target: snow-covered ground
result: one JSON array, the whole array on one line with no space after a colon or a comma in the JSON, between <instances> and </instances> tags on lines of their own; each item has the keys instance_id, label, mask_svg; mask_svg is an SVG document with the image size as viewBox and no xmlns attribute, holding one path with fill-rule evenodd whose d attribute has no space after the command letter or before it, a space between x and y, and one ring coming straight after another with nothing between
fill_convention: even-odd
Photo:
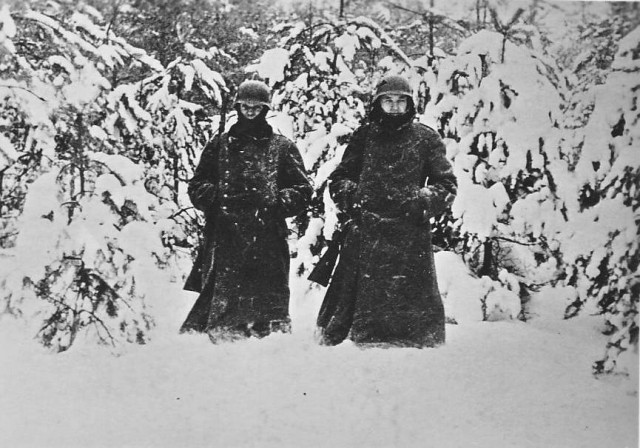
<instances>
[{"instance_id":1,"label":"snow-covered ground","mask_svg":"<svg viewBox=\"0 0 640 448\"><path fill-rule=\"evenodd\" d=\"M54 355L43 352L15 321L3 319L0 328L0 447L430 447L635 448L638 443L638 375L593 378L590 364L601 355L606 339L597 330L599 318L586 316L569 321L555 320L480 322L447 326L447 344L437 349L360 349L348 343L335 347L320 347L313 341L312 324L322 291L305 294L301 282L293 290L294 333L213 346L205 336L175 334L196 296L181 291L178 284L158 285L159 294L153 306L158 324L154 340L145 346L132 346L119 357L110 356L104 349L77 344L67 353Z\"/></svg>"}]
</instances>

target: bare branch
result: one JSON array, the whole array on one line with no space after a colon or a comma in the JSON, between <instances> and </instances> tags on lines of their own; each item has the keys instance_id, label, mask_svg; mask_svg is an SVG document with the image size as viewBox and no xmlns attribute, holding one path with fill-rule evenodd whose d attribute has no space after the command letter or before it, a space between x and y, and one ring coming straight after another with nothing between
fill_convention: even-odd
<instances>
[{"instance_id":1,"label":"bare branch","mask_svg":"<svg viewBox=\"0 0 640 448\"><path fill-rule=\"evenodd\" d=\"M518 20L520 16L524 13L524 9L523 8L519 8L511 19L506 26L507 30L509 30Z\"/></svg>"},{"instance_id":2,"label":"bare branch","mask_svg":"<svg viewBox=\"0 0 640 448\"><path fill-rule=\"evenodd\" d=\"M118 14L120 11L119 6L120 8L121 0L117 0L114 5L113 10L113 14L105 32L105 38L103 39L103 43L108 43L109 38L109 34L117 18Z\"/></svg>"},{"instance_id":3,"label":"bare branch","mask_svg":"<svg viewBox=\"0 0 640 448\"><path fill-rule=\"evenodd\" d=\"M534 246L538 245L538 243L530 242L532 243L527 242L523 242L515 240L506 237L500 236L495 237L495 239L496 239L516 244L524 246Z\"/></svg>"},{"instance_id":4,"label":"bare branch","mask_svg":"<svg viewBox=\"0 0 640 448\"><path fill-rule=\"evenodd\" d=\"M48 101L44 98L38 95L32 91L24 87L20 86L4 85L0 85L0 88L4 88L15 89L23 90L31 94L40 100L44 102Z\"/></svg>"}]
</instances>

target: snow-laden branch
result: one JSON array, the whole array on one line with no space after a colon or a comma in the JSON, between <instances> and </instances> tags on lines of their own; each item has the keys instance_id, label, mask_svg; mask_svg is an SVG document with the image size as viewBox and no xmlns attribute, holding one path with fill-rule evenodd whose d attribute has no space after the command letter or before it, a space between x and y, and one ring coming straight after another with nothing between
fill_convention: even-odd
<instances>
[{"instance_id":1,"label":"snow-laden branch","mask_svg":"<svg viewBox=\"0 0 640 448\"><path fill-rule=\"evenodd\" d=\"M375 21L363 16L360 16L356 18L349 20L349 23L370 28L376 33L392 52L396 54L408 67L413 67L414 63L398 45Z\"/></svg>"},{"instance_id":2,"label":"snow-laden branch","mask_svg":"<svg viewBox=\"0 0 640 448\"><path fill-rule=\"evenodd\" d=\"M460 22L449 18L447 14L435 8L424 5L422 5L423 11L417 11L392 2L388 2L389 5L397 9L401 10L425 17L428 21L433 18L438 20L438 25L443 26L458 32L464 35L468 35L469 30L460 24Z\"/></svg>"}]
</instances>

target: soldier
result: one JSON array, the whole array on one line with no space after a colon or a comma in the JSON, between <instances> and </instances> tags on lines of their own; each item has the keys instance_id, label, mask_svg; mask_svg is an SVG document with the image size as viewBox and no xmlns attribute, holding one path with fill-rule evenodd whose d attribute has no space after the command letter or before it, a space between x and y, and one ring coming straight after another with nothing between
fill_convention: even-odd
<instances>
[{"instance_id":1,"label":"soldier","mask_svg":"<svg viewBox=\"0 0 640 448\"><path fill-rule=\"evenodd\" d=\"M204 241L199 259L184 288L200 292L198 299L181 328L181 332L190 331L207 332L214 342L252 336L263 337L274 331L290 332L288 275L290 262L287 241L288 230L284 218L296 215L304 210L312 194L312 188L306 175L300 154L295 144L283 136L275 133L265 119L270 106L270 88L260 81L245 81L239 86L235 103L238 120L227 133L215 137L204 149L198 166L189 184L188 192L193 205L205 214Z\"/></svg>"},{"instance_id":2,"label":"soldier","mask_svg":"<svg viewBox=\"0 0 640 448\"><path fill-rule=\"evenodd\" d=\"M350 224L341 249L339 261L328 288L317 320L323 344L334 345L348 338L359 344L377 344L421 347L438 345L445 341L444 311L436 279L429 219L445 210L453 201L457 187L452 168L445 156L445 147L437 132L427 126L414 122L415 110L410 85L405 77L389 76L382 80L376 89L367 123L355 131L339 165L329 178L330 193L339 210L349 218Z\"/></svg>"}]
</instances>

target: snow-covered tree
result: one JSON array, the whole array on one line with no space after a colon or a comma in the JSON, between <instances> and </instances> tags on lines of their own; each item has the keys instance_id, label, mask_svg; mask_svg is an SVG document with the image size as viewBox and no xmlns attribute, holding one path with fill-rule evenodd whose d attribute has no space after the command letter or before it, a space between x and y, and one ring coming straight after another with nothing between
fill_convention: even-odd
<instances>
[{"instance_id":1,"label":"snow-covered tree","mask_svg":"<svg viewBox=\"0 0 640 448\"><path fill-rule=\"evenodd\" d=\"M144 343L152 321L146 311L144 270L166 267L175 241L187 237L175 220L180 213L180 194L185 192L184 181L192 171L194 155L186 149L207 132L209 123L195 114L203 107L182 99L176 92L194 90L218 106L225 81L200 58L214 54L185 44L187 63L180 58L165 69L159 61L115 35L99 12L86 5L73 8L50 3L10 12L6 6L2 11L3 35L2 91L7 111L4 124L14 131L2 140L3 166L3 190L16 196L2 212L14 218L7 230L17 234L11 241L9 255L30 267L26 272L15 272L3 277L5 309L30 320L40 318L39 335L44 344L60 350L68 349L81 331L93 331L100 341L115 347L121 339ZM148 75L137 82L113 85L107 78L126 67ZM28 162L31 175L25 175L24 161Z\"/></svg>"},{"instance_id":2,"label":"snow-covered tree","mask_svg":"<svg viewBox=\"0 0 640 448\"><path fill-rule=\"evenodd\" d=\"M633 4L612 3L596 18L583 13L583 21L575 25L578 38L565 42L558 43L559 64L563 67L570 91L565 101L563 121L563 126L568 129L563 133L563 153L573 170L579 158L584 139L583 129L593 111L595 100L595 87L605 82L609 72L621 38L640 24L640 8Z\"/></svg>"},{"instance_id":3,"label":"snow-covered tree","mask_svg":"<svg viewBox=\"0 0 640 448\"><path fill-rule=\"evenodd\" d=\"M596 372L607 372L615 370L618 355L632 349L637 351L638 337L638 301L640 293L640 280L638 269L640 262L639 233L640 219L640 159L637 154L637 147L640 142L638 105L640 84L640 28L636 28L621 40L605 83L596 87L594 109L583 132L584 140L575 172L580 189L577 204L570 208L570 226L565 230L562 250L569 284L576 287L577 297L568 313L574 313L586 306L596 304L599 310L605 314L608 332L611 336L604 358L594 365Z\"/></svg>"},{"instance_id":4,"label":"snow-covered tree","mask_svg":"<svg viewBox=\"0 0 640 448\"><path fill-rule=\"evenodd\" d=\"M479 276L488 275L525 301L531 288L554 279L556 267L554 237L564 222L562 197L567 186L567 168L558 151L559 131L557 124L561 114L561 98L554 65L541 54L510 42L511 29L521 13L517 10L512 17L499 27L501 32L483 30L459 44L456 57L442 59L436 68L437 72L432 80L435 102L427 106L425 121L439 124L442 133L448 140L448 155L453 159L459 187L452 211L460 251ZM502 23L497 12L493 11L493 22Z\"/></svg>"},{"instance_id":5,"label":"snow-covered tree","mask_svg":"<svg viewBox=\"0 0 640 448\"><path fill-rule=\"evenodd\" d=\"M94 9L70 9L55 3L44 5L34 4L37 9L26 7L11 12L5 5L2 15L5 33L2 77L4 105L13 112L4 116L8 125L17 130L4 146L13 145L18 161L27 160L29 165L17 163L6 167L4 179L11 193L17 236L11 240L11 255L20 265L30 267L27 271L15 271L3 277L5 307L14 314L20 314L31 320L37 315L40 319L38 336L47 345L63 351L73 343L78 333L87 326L96 329L101 341L115 344L119 331L126 339L142 342L151 322L144 313L144 305L137 293L129 259L117 243L117 238L103 233L116 232L137 214L136 201L124 200L116 206L110 198L119 196L99 190L98 176L117 171L91 154L102 149L100 119L105 98L112 84L102 75L107 68L135 60L147 64L155 62L143 52L116 38L102 40L108 34L94 22L99 15ZM118 219L108 219L109 203L117 209ZM123 187L128 181L126 173L118 176ZM108 318L117 318L118 324L107 323ZM128 270L129 275L119 275Z\"/></svg>"},{"instance_id":6,"label":"snow-covered tree","mask_svg":"<svg viewBox=\"0 0 640 448\"><path fill-rule=\"evenodd\" d=\"M8 307L29 320L37 327L38 338L47 346L60 351L68 349L82 332L92 339L117 349L121 341L144 343L153 321L146 309L146 287L144 270L166 259L167 254L158 230L153 232L157 199L145 190L143 169L125 157L100 153L85 153L84 160L86 171L82 177L86 191L73 193L76 186L67 184L71 179L63 175L64 169L51 171L42 175L30 185L19 223L20 232L16 240L14 260L22 269L10 272L4 277L3 290Z\"/></svg>"}]
</instances>

